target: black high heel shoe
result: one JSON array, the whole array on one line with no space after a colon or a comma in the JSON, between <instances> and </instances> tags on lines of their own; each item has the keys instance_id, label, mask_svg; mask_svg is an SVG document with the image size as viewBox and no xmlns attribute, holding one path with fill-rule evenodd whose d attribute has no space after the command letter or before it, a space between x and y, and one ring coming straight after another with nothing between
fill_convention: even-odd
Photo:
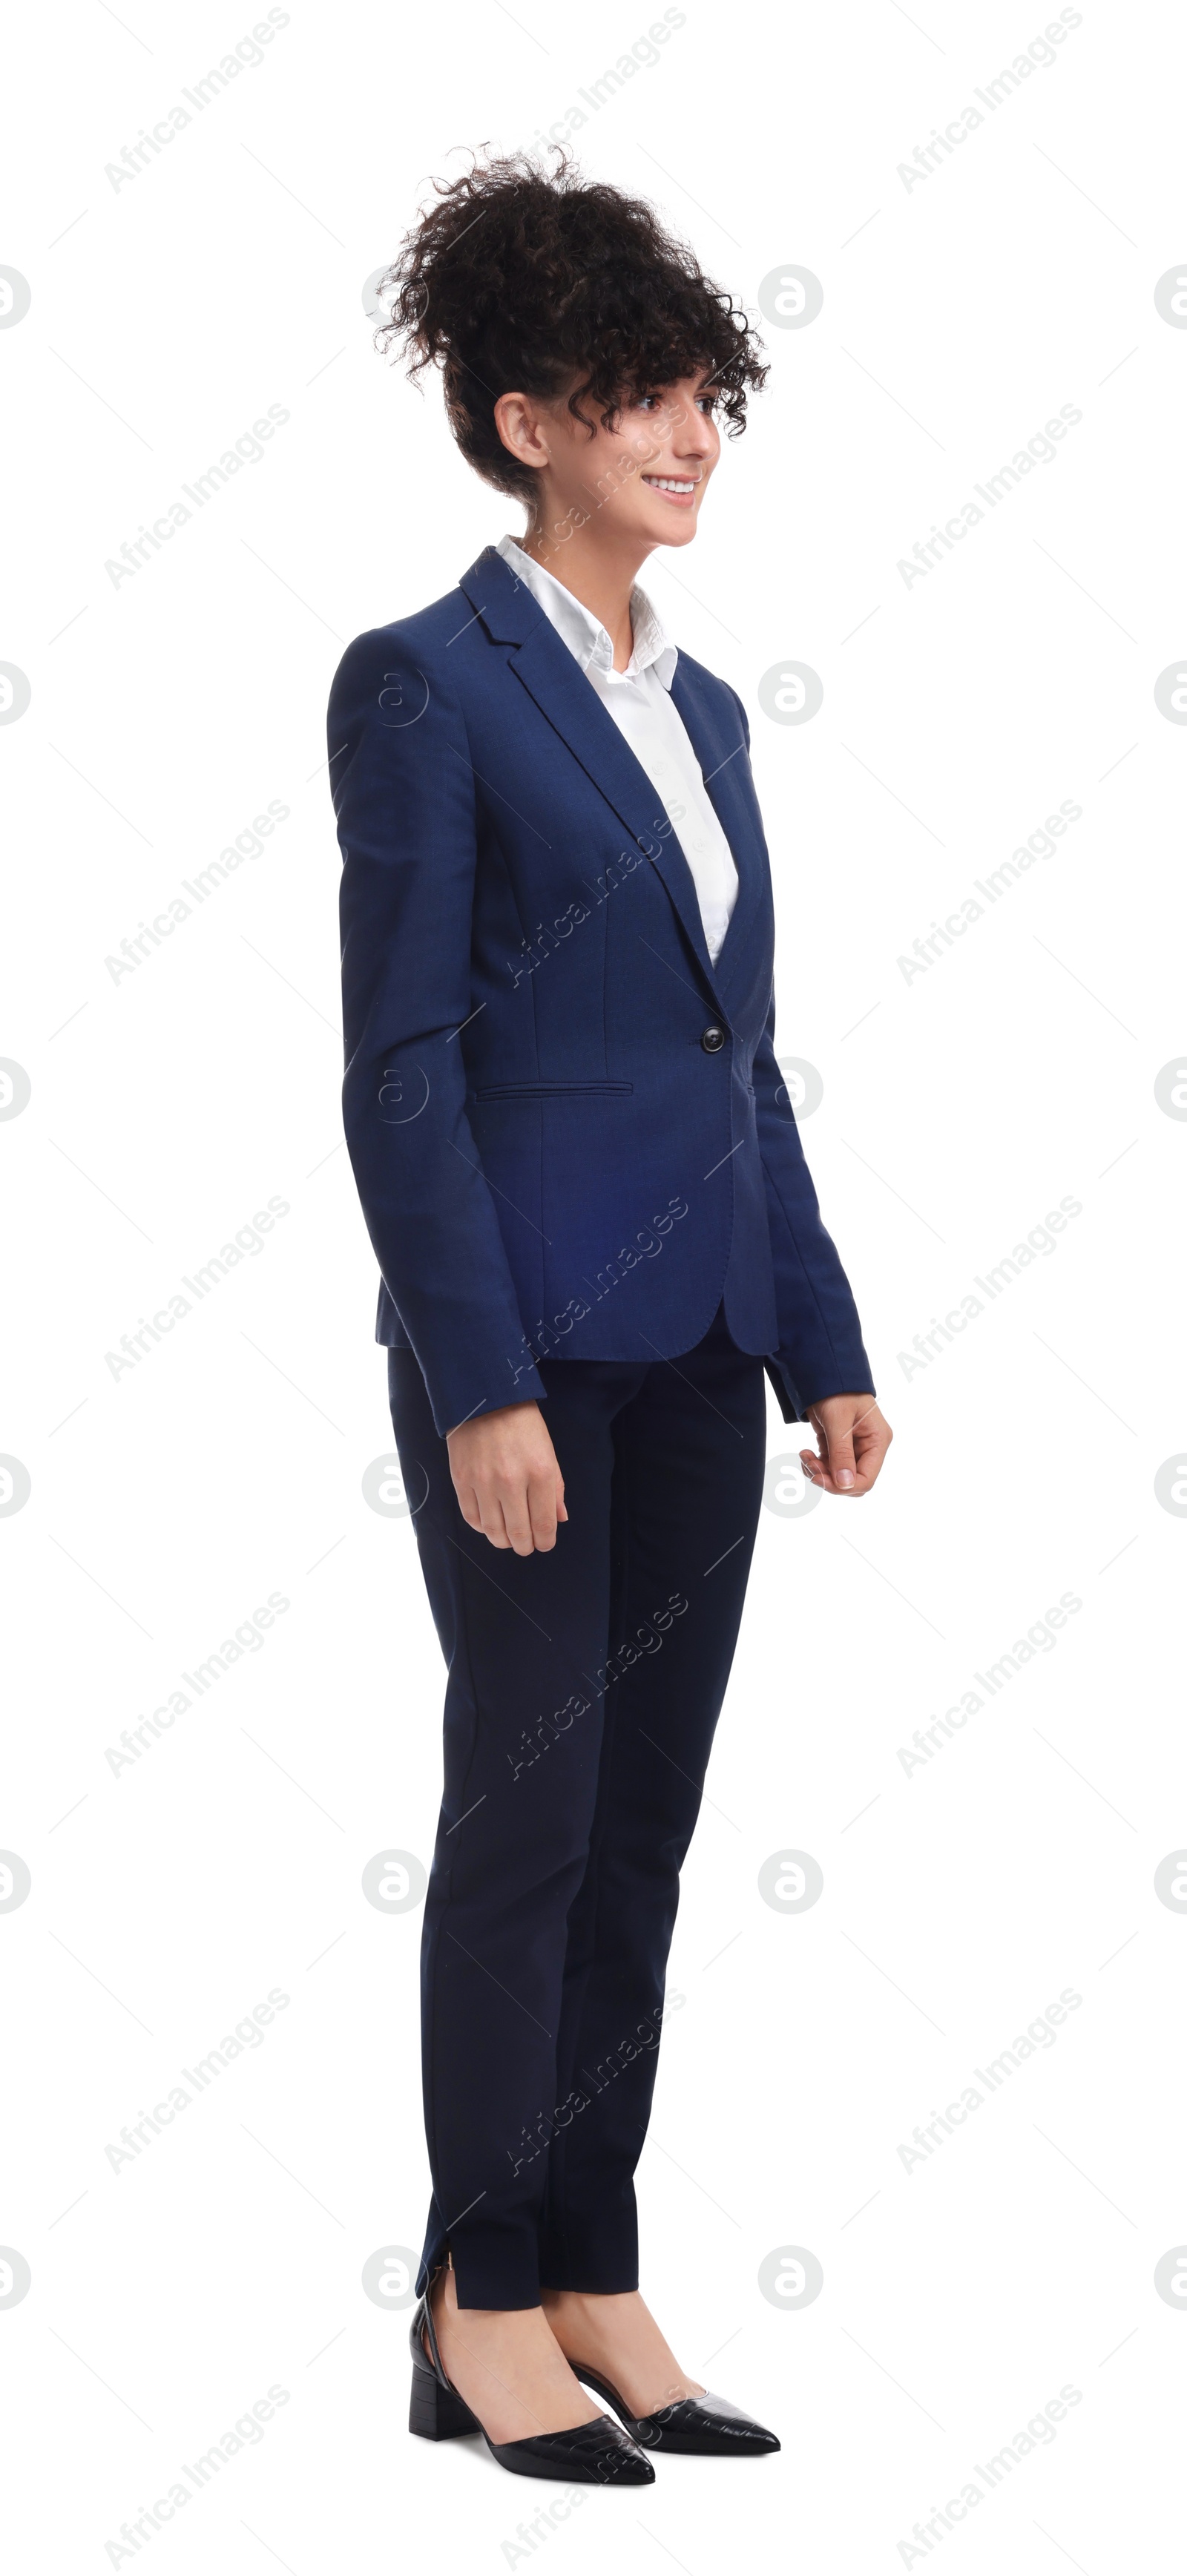
<instances>
[{"instance_id":1,"label":"black high heel shoe","mask_svg":"<svg viewBox=\"0 0 1187 2576\"><path fill-rule=\"evenodd\" d=\"M645 2417L637 2418L614 2386L598 2373L577 2361L569 2363L576 2376L612 2406L634 2441L648 2449L692 2456L756 2456L781 2450L778 2438L727 2400L706 2391L699 2396L676 2400Z\"/></svg>"},{"instance_id":2,"label":"black high heel shoe","mask_svg":"<svg viewBox=\"0 0 1187 2576\"><path fill-rule=\"evenodd\" d=\"M448 2380L440 2358L431 2307L434 2273L415 2311L409 2338L413 2366L409 2420L410 2433L436 2442L475 2432L481 2433L493 2458L509 2472L526 2476L602 2484L643 2485L654 2482L654 2469L628 2433L604 2414L583 2425L497 2445Z\"/></svg>"}]
</instances>

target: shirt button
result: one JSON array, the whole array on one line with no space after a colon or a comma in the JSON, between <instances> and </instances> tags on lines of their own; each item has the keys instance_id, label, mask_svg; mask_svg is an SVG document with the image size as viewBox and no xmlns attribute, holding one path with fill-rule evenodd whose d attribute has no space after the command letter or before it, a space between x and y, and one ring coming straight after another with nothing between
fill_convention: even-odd
<instances>
[{"instance_id":1,"label":"shirt button","mask_svg":"<svg viewBox=\"0 0 1187 2576\"><path fill-rule=\"evenodd\" d=\"M702 1049L708 1054L716 1054L726 1045L726 1033L719 1025L711 1024L703 1031L700 1042Z\"/></svg>"}]
</instances>

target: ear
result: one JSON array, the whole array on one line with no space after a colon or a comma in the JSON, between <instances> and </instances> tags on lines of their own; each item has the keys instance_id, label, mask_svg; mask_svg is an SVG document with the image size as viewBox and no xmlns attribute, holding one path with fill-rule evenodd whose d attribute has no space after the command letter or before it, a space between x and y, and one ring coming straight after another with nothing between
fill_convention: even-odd
<instances>
[{"instance_id":1,"label":"ear","mask_svg":"<svg viewBox=\"0 0 1187 2576\"><path fill-rule=\"evenodd\" d=\"M495 404L493 416L501 442L519 463L538 471L550 463L550 450L542 431L542 408L530 397L518 391L500 396Z\"/></svg>"}]
</instances>

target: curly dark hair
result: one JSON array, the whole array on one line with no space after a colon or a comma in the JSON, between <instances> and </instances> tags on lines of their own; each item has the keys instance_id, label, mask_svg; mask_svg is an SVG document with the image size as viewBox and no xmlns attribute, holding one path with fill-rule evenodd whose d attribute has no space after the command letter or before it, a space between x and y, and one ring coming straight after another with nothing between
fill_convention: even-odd
<instances>
[{"instance_id":1,"label":"curly dark hair","mask_svg":"<svg viewBox=\"0 0 1187 2576\"><path fill-rule=\"evenodd\" d=\"M587 183L561 151L554 171L524 153L478 161L456 181L434 181L435 197L408 233L379 290L390 299L390 319L375 333L376 345L405 358L414 379L431 363L440 366L451 431L468 462L493 486L533 504L537 476L504 447L493 416L495 400L510 390L553 401L568 390L568 410L594 435L581 403L591 397L608 428L626 400L707 370L716 386L732 437L745 428L747 387L758 391L769 373L744 312L703 273L691 249L665 232L651 206L607 184Z\"/></svg>"}]
</instances>

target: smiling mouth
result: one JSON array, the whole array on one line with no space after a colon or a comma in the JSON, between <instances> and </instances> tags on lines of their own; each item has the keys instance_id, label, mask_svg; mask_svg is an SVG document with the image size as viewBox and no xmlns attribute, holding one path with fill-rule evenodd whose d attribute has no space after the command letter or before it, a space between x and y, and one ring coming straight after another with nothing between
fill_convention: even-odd
<instances>
[{"instance_id":1,"label":"smiling mouth","mask_svg":"<svg viewBox=\"0 0 1187 2576\"><path fill-rule=\"evenodd\" d=\"M667 497L677 501L691 503L701 477L689 478L661 477L645 475L641 477L648 487L663 493Z\"/></svg>"}]
</instances>

